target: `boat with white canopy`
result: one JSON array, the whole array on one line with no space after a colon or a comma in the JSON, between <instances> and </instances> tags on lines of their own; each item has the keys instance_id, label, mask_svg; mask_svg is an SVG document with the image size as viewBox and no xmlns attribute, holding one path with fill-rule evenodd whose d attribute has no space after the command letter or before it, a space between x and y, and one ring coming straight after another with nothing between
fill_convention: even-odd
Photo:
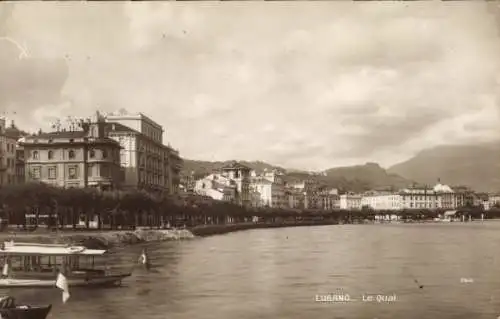
<instances>
[{"instance_id":1,"label":"boat with white canopy","mask_svg":"<svg viewBox=\"0 0 500 319\"><path fill-rule=\"evenodd\" d=\"M0 250L0 260L3 259L3 265L2 278L0 278L0 288L51 288L55 286L55 280L57 273L60 271L64 272L69 286L79 286L83 287L94 286L105 286L121 284L122 280L132 274L130 273L114 273L100 267L95 259L104 258L108 255L106 250L89 249L82 246L55 244L21 243L11 241L2 243Z\"/></svg>"}]
</instances>

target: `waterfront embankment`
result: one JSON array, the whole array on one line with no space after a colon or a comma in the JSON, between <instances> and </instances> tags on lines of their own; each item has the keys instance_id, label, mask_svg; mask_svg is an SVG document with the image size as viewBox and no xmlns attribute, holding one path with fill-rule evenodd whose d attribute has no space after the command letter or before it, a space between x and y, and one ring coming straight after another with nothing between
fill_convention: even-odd
<instances>
[{"instance_id":1,"label":"waterfront embankment","mask_svg":"<svg viewBox=\"0 0 500 319\"><path fill-rule=\"evenodd\" d=\"M120 230L111 231L107 230L103 231L93 230L73 231L69 230L57 232L45 230L30 232L13 231L0 233L0 241L4 241L12 239L16 241L44 243L76 244L95 249L107 249L119 246L132 245L141 243L191 239L197 237L206 237L216 235L220 235L234 232L254 229L275 228L332 225L336 225L340 222L329 220L317 221L305 221L295 222L291 221L273 222L253 222L225 224L203 225L199 225L182 229L138 229L134 231ZM423 220L421 221L411 221L414 223L441 223L433 220ZM353 224L373 224L374 221L366 220L358 221ZM401 223L398 221L386 223Z\"/></svg>"},{"instance_id":2,"label":"waterfront embankment","mask_svg":"<svg viewBox=\"0 0 500 319\"><path fill-rule=\"evenodd\" d=\"M138 244L138 243L189 239L194 238L193 234L187 229L170 229L166 230L150 229L139 229L134 231L72 231L54 232L44 231L28 233L26 232L5 232L0 235L0 240L3 241L12 239L16 241L44 243L51 244L75 244L82 245L88 248L99 249L107 249L118 246Z\"/></svg>"},{"instance_id":3,"label":"waterfront embankment","mask_svg":"<svg viewBox=\"0 0 500 319\"><path fill-rule=\"evenodd\" d=\"M247 223L227 224L223 225L201 225L190 228L190 232L195 236L204 237L229 233L233 232L253 229L272 228L293 227L310 226L329 225L333 225L338 224L338 222L330 221L311 221L305 222L287 222L265 223L255 223L251 222Z\"/></svg>"},{"instance_id":4,"label":"waterfront embankment","mask_svg":"<svg viewBox=\"0 0 500 319\"><path fill-rule=\"evenodd\" d=\"M202 237L225 234L233 232L254 229L292 227L308 226L331 225L337 224L337 222L327 221L306 221L298 223L287 222L265 223L243 223L216 225L200 225L185 229L140 229L133 231L71 231L53 232L47 231L25 232L5 232L0 234L0 241L6 241L11 240L26 242L31 242L53 244L76 244L95 249L108 249L118 246L131 245L148 242L154 242L191 239L197 236Z\"/></svg>"}]
</instances>

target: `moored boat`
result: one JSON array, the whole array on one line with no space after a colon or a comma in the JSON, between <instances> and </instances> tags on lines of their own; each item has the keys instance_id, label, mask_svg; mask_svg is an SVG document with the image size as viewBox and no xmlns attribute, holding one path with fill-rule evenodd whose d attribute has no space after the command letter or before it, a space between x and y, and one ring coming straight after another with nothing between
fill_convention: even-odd
<instances>
[{"instance_id":1,"label":"moored boat","mask_svg":"<svg viewBox=\"0 0 500 319\"><path fill-rule=\"evenodd\" d=\"M46 319L52 307L52 304L46 305L32 305L22 304L18 305L13 297L9 296L0 296L0 317L6 319Z\"/></svg>"},{"instance_id":2,"label":"moored boat","mask_svg":"<svg viewBox=\"0 0 500 319\"><path fill-rule=\"evenodd\" d=\"M0 288L51 288L55 286L55 278L58 271L63 271L66 275L69 287L87 287L116 285L121 284L122 280L132 274L130 273L114 273L96 266L96 258L105 258L107 251L105 250L88 249L82 246L51 244L21 243L5 242L0 249L0 255L4 260L4 269L2 278L0 278Z\"/></svg>"}]
</instances>

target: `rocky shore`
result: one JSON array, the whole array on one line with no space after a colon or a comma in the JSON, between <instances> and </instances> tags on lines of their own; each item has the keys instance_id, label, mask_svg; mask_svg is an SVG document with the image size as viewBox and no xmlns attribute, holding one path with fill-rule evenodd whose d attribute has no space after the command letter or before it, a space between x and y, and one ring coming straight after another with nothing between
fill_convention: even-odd
<instances>
[{"instance_id":1,"label":"rocky shore","mask_svg":"<svg viewBox=\"0 0 500 319\"><path fill-rule=\"evenodd\" d=\"M44 243L77 244L93 249L107 249L118 246L126 245L130 245L147 242L177 240L194 238L193 234L188 229L159 230L142 229L132 231L82 231L72 232L68 231L62 232L36 232L34 233L8 232L0 234L0 241L3 241L12 239L16 241Z\"/></svg>"}]
</instances>

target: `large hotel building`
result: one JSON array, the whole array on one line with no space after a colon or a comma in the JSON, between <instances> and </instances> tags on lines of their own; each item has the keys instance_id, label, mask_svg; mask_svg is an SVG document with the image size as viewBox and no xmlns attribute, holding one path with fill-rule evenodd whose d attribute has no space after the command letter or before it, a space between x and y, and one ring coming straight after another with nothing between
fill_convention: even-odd
<instances>
[{"instance_id":1,"label":"large hotel building","mask_svg":"<svg viewBox=\"0 0 500 319\"><path fill-rule=\"evenodd\" d=\"M24 149L25 173L25 181L40 181L60 187L96 187L104 190L115 189L142 189L150 191L172 194L177 192L180 179L179 175L182 167L182 161L177 150L163 144L163 127L143 114L112 114L104 116L97 113L95 117L87 121L81 121L78 128L34 135L23 138L18 145Z\"/></svg>"}]
</instances>

